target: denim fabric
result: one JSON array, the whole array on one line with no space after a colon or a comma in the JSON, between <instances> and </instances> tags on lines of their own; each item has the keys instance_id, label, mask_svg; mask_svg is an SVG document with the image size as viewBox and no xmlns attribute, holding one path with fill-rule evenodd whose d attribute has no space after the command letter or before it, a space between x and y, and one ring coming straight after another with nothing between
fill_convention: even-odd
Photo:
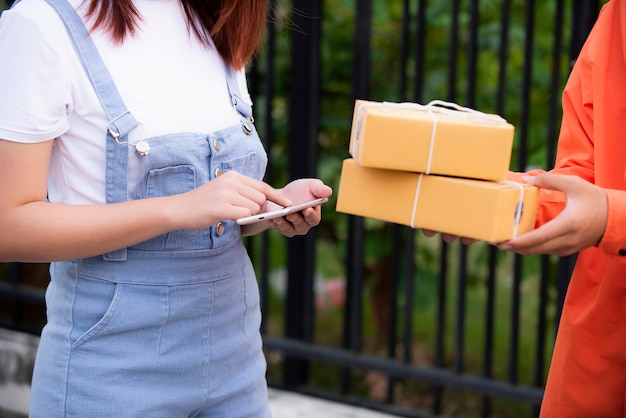
<instances>
[{"instance_id":1,"label":"denim fabric","mask_svg":"<svg viewBox=\"0 0 626 418\"><path fill-rule=\"evenodd\" d=\"M177 194L189 191L216 177L216 169L223 173L233 170L258 179L262 178L265 170L267 158L257 135L248 136L243 133L241 127L237 125L222 131L207 135L190 133L171 135L148 139L151 149L149 154L139 158L142 179L131 199L139 199ZM183 251L209 249L228 245L233 239L239 239L239 226L233 221L225 221L221 223L224 228L222 235L218 237L214 228L198 231L174 231L129 248L130 249L149 251Z\"/></svg>"},{"instance_id":2,"label":"denim fabric","mask_svg":"<svg viewBox=\"0 0 626 418\"><path fill-rule=\"evenodd\" d=\"M265 381L265 365L259 328L261 322L258 288L251 265L240 242L220 252L219 259L224 269L214 267L211 258L175 258L164 260L137 257L131 253L127 262L107 262L98 257L74 262L54 263L51 269L52 280L47 291L48 323L44 329L36 364L30 417L263 417L270 416ZM135 268L145 266L141 276L148 283L134 283L135 273L120 281L105 280L106 268L96 268L105 265L119 268L132 260ZM159 271L161 265L172 271L181 266L182 274ZM159 284L172 278L179 280L178 284Z\"/></svg>"},{"instance_id":3,"label":"denim fabric","mask_svg":"<svg viewBox=\"0 0 626 418\"><path fill-rule=\"evenodd\" d=\"M77 260L51 263L51 284L46 293L48 322L43 330L34 371L30 413L32 418L83 417L212 417L270 417L265 378L266 367L259 330L261 319L258 288L254 271L240 237L240 227L231 220L201 231L174 231L133 246L106 255ZM102 127L107 143L107 199L112 202L171 195L189 191L211 180L221 172L233 170L260 180L265 172L267 157L251 121L250 107L238 99L239 91L232 71L227 71L227 82L236 109L240 112L242 124L214 133L181 133L146 139L152 149L143 157L128 144L115 142L109 127ZM126 177L128 158L139 158L140 181L131 197L119 179ZM94 83L106 112L111 101L116 109L125 109L116 92L109 95L112 83ZM107 73L96 50L76 48L87 68L94 67L97 74ZM68 9L66 0L48 0L76 28L78 16ZM122 111L127 125L133 116Z\"/></svg>"}]
</instances>

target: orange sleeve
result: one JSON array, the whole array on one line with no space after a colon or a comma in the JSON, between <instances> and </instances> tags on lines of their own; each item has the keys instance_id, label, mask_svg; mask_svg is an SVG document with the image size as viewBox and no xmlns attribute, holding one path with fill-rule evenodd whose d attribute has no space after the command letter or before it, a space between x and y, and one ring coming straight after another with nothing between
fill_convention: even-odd
<instances>
[{"instance_id":1,"label":"orange sleeve","mask_svg":"<svg viewBox=\"0 0 626 418\"><path fill-rule=\"evenodd\" d=\"M624 260L626 253L626 236L624 227L626 224L626 191L609 189L607 191L608 212L607 223L603 237L598 246L598 248L610 256L616 256Z\"/></svg>"},{"instance_id":2,"label":"orange sleeve","mask_svg":"<svg viewBox=\"0 0 626 418\"><path fill-rule=\"evenodd\" d=\"M618 45L623 46L622 22L619 14L615 13L608 19L611 23L604 26L604 30L599 31L589 38L583 49L569 78L563 96L563 120L558 147L555 167L552 171L556 173L576 175L605 189L607 196L608 210L607 223L603 237L598 247L609 256L617 256L623 259L626 251L626 193L624 182L624 143L622 139L624 130L624 111L626 104L624 97L623 56Z\"/></svg>"}]
</instances>

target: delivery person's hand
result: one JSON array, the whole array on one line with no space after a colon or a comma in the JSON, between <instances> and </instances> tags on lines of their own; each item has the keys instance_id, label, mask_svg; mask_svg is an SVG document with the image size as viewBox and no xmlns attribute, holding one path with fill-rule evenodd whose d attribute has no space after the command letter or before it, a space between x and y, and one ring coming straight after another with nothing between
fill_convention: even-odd
<instances>
[{"instance_id":1,"label":"delivery person's hand","mask_svg":"<svg viewBox=\"0 0 626 418\"><path fill-rule=\"evenodd\" d=\"M597 245L603 236L607 224L608 210L607 196L605 190L576 176L545 173L533 177L527 176L522 179L527 183L542 188L563 191L567 197L566 207L558 216L537 229L524 234L514 239L498 244L500 249L513 251L524 255L535 254L552 254L563 256L575 253L585 248Z\"/></svg>"}]
</instances>

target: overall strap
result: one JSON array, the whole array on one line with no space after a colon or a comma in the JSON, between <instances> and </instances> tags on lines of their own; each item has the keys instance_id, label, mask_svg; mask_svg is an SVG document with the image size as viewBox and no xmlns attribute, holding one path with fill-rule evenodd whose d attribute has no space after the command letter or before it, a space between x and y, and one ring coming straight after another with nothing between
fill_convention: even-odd
<instances>
[{"instance_id":1,"label":"overall strap","mask_svg":"<svg viewBox=\"0 0 626 418\"><path fill-rule=\"evenodd\" d=\"M235 70L230 66L225 67L226 79L230 96L231 96L231 103L240 116L243 132L250 136L254 129L254 120L252 110L252 106L245 101L242 96L237 79Z\"/></svg>"},{"instance_id":2,"label":"overall strap","mask_svg":"<svg viewBox=\"0 0 626 418\"><path fill-rule=\"evenodd\" d=\"M109 121L107 128L107 167L106 178L107 184L106 199L107 203L115 203L127 200L127 194L119 191L127 191L127 163L128 147L119 145L116 141L127 136L138 124L134 117L129 113L88 31L79 15L67 0L46 0L57 12L64 22L85 70L92 84ZM125 167L111 165L118 160Z\"/></svg>"},{"instance_id":3,"label":"overall strap","mask_svg":"<svg viewBox=\"0 0 626 418\"><path fill-rule=\"evenodd\" d=\"M64 22L87 74L90 79L103 108L109 120L108 129L112 136L125 137L131 131L137 127L138 123L128 111L90 35L88 30L80 17L71 4L66 0L46 0L57 12Z\"/></svg>"},{"instance_id":4,"label":"overall strap","mask_svg":"<svg viewBox=\"0 0 626 418\"><path fill-rule=\"evenodd\" d=\"M127 181L128 165L128 146L119 144L118 141L123 142L131 131L138 127L138 123L127 109L110 74L99 53L83 21L70 3L66 0L46 0L56 11L63 21L72 40L77 53L101 103L109 122L106 128L106 203L113 203L122 202L128 200L128 185ZM122 249L102 256L107 260L126 260L126 250Z\"/></svg>"}]
</instances>

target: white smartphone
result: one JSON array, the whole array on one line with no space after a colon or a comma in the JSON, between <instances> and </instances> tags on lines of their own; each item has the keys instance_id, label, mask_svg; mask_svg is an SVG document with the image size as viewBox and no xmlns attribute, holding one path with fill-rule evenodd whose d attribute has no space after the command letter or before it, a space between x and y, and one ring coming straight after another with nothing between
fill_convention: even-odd
<instances>
[{"instance_id":1,"label":"white smartphone","mask_svg":"<svg viewBox=\"0 0 626 418\"><path fill-rule=\"evenodd\" d=\"M278 217L282 217L295 212L298 212L310 207L314 207L322 204L328 201L328 198L319 198L314 200L305 202L276 210L268 212L261 213L243 218L239 218L236 222L240 225L245 225L265 220L273 219Z\"/></svg>"}]
</instances>

